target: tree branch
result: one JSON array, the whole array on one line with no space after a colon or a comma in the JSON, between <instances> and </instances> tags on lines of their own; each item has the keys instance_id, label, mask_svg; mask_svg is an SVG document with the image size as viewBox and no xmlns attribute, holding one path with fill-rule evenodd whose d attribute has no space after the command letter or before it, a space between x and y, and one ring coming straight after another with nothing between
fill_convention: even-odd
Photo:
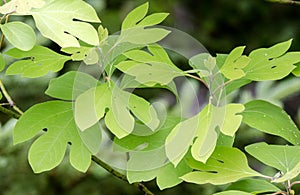
<instances>
[{"instance_id":1,"label":"tree branch","mask_svg":"<svg viewBox=\"0 0 300 195\"><path fill-rule=\"evenodd\" d=\"M92 159L96 164L97 164L102 167L109 172L118 178L129 183L128 179L127 179L126 175L123 174L117 171L107 164L95 156L93 154ZM140 182L137 182L132 184L141 190L141 191L145 193L145 195L154 195L145 185Z\"/></svg>"},{"instance_id":2,"label":"tree branch","mask_svg":"<svg viewBox=\"0 0 300 195\"><path fill-rule=\"evenodd\" d=\"M300 5L300 2L291 0L268 0L269 2L282 3L294 5Z\"/></svg>"}]
</instances>

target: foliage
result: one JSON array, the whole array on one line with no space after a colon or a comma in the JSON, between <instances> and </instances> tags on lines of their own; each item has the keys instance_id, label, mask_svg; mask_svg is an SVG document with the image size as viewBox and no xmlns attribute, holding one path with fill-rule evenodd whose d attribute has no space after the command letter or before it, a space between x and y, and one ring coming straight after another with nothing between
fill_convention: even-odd
<instances>
[{"instance_id":1,"label":"foliage","mask_svg":"<svg viewBox=\"0 0 300 195\"><path fill-rule=\"evenodd\" d=\"M264 100L253 100L243 104L224 101L241 87L252 82L279 80L289 76L300 76L297 72L300 60L300 51L287 52L292 44L292 39L267 48L254 49L249 55L243 54L245 46L236 47L228 54L218 54L214 57L207 53L199 53L189 58L190 70L182 70L175 65L165 48L158 43L173 32L160 26L155 26L163 21L168 15L167 13L155 13L147 16L149 6L147 2L133 10L124 18L119 35L109 35L107 30L100 24L97 31L90 23L101 22L94 9L82 0L52 0L28 1L11 0L0 7L2 18L0 26L3 35L14 48L0 55L0 70L6 69L5 55L16 59L6 70L6 75L17 74L31 78L44 76L51 72L59 72L67 61L79 61L101 73L98 79L79 70L68 72L50 81L46 94L58 100L35 104L24 113L14 104L1 82L0 100L4 96L13 110L1 106L1 111L19 119L15 126L13 136L15 145L36 137L29 150L28 158L30 165L35 173L51 170L62 162L67 149L71 165L79 171L86 172L90 166L91 160L97 158L96 162L117 176L131 183L137 183L145 193L152 194L140 182L156 179L157 185L162 189L173 187L184 181L199 184L207 184L220 185L232 183L226 192L216 194L242 194L272 192L280 192L279 188L271 183L284 183L288 193L292 193L293 180L299 175L300 159L295 155L299 149L299 129L291 118L282 108ZM207 104L196 114L187 118L181 118L179 113L163 112L161 107L131 90L137 88L148 90L152 88L167 88L180 100L174 81L177 77L195 79L207 87L209 96ZM256 143L245 147L246 152L263 163L278 170L279 174L271 176L252 169L248 164L245 152L233 146L236 133L242 126L242 122L264 133L275 135L290 142L289 146ZM41 34L59 45L63 53L59 54L44 46L36 45L36 35L32 27L20 21L8 21L11 15L25 16L29 15L33 17L37 29ZM120 172L113 169L114 165L106 164L100 160L105 149L103 145L108 140L112 142L113 150L125 154L128 160L120 162L124 170ZM250 177L261 178L256 181ZM119 77L121 72L125 77Z\"/></svg>"}]
</instances>

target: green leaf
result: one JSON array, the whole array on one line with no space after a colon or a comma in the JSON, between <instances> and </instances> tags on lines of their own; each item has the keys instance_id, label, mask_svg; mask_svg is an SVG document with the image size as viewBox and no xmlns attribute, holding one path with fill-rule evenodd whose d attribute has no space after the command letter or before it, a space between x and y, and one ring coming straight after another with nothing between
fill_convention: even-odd
<instances>
[{"instance_id":1,"label":"green leaf","mask_svg":"<svg viewBox=\"0 0 300 195\"><path fill-rule=\"evenodd\" d=\"M11 75L22 74L22 76L33 78L42 76L47 75L49 71L53 72L57 72L62 69L65 62L71 59L70 58L70 57L58 54L51 50L45 47L40 46L36 46L32 49L28 51L24 51L14 48L6 52L6 54L15 58L20 59L25 58L25 59L18 61L15 62L8 67L6 74ZM31 59L26 59L26 58L30 58Z\"/></svg>"},{"instance_id":2,"label":"green leaf","mask_svg":"<svg viewBox=\"0 0 300 195\"><path fill-rule=\"evenodd\" d=\"M220 185L225 184L236 181L243 178L257 176L261 176L261 174L251 169L248 165L246 156L239 150L235 148L220 146L219 145L211 156L212 157L207 160L206 164L200 162L190 157L186 159L188 164L192 167L195 171L189 173L181 177L184 181L193 183L200 184L210 183L214 185Z\"/></svg>"},{"instance_id":3,"label":"green leaf","mask_svg":"<svg viewBox=\"0 0 300 195\"><path fill-rule=\"evenodd\" d=\"M5 67L5 60L1 52L0 54L0 73Z\"/></svg>"},{"instance_id":4,"label":"green leaf","mask_svg":"<svg viewBox=\"0 0 300 195\"><path fill-rule=\"evenodd\" d=\"M240 190L254 194L260 194L264 193L265 194L268 192L273 192L280 191L280 189L271 183L264 180L256 179L252 179L248 178L250 179L241 180L234 183L227 187L226 190Z\"/></svg>"},{"instance_id":5,"label":"green leaf","mask_svg":"<svg viewBox=\"0 0 300 195\"><path fill-rule=\"evenodd\" d=\"M98 63L99 61L99 55L97 50L99 49L96 48L92 48L92 50L91 48L87 54L86 58L83 60L85 64L86 63L88 65L93 65Z\"/></svg>"},{"instance_id":6,"label":"green leaf","mask_svg":"<svg viewBox=\"0 0 300 195\"><path fill-rule=\"evenodd\" d=\"M80 137L82 141L92 154L95 155L98 153L101 145L102 139L102 135L101 131L102 131L100 124L98 124L96 123L95 125L89 128L84 131L78 131Z\"/></svg>"},{"instance_id":7,"label":"green leaf","mask_svg":"<svg viewBox=\"0 0 300 195\"><path fill-rule=\"evenodd\" d=\"M300 161L300 148L299 146L275 145L269 145L265 143L257 143L250 145L245 148L247 152L260 161L269 166L276 168L276 169L281 171L284 173L286 173L294 168Z\"/></svg>"},{"instance_id":8,"label":"green leaf","mask_svg":"<svg viewBox=\"0 0 300 195\"><path fill-rule=\"evenodd\" d=\"M156 13L152 14L146 17L140 22L139 22L137 26L143 26L143 27L156 25L162 22L169 14L170 13Z\"/></svg>"},{"instance_id":9,"label":"green leaf","mask_svg":"<svg viewBox=\"0 0 300 195\"><path fill-rule=\"evenodd\" d=\"M2 98L3 97L1 91L0 93L0 101Z\"/></svg>"},{"instance_id":10,"label":"green leaf","mask_svg":"<svg viewBox=\"0 0 300 195\"><path fill-rule=\"evenodd\" d=\"M268 102L260 100L249 101L245 106L245 110L241 114L243 117L243 122L244 122L251 127L259 130L266 133L279 136L285 139L291 143L295 145L300 145L300 133L297 127L293 121L287 113L279 107L272 104Z\"/></svg>"},{"instance_id":11,"label":"green leaf","mask_svg":"<svg viewBox=\"0 0 300 195\"><path fill-rule=\"evenodd\" d=\"M98 121L103 118L105 113L105 124L118 138L122 138L126 136L132 132L134 127L134 122L135 120L131 113L153 130L157 128L159 124L159 121L157 117L156 112L152 106L145 100L135 95L120 89L111 82L110 82L91 89L82 94L76 99L75 106L75 119L78 126L82 131L94 125ZM129 109L131 112L130 114Z\"/></svg>"},{"instance_id":12,"label":"green leaf","mask_svg":"<svg viewBox=\"0 0 300 195\"><path fill-rule=\"evenodd\" d=\"M176 77L183 76L182 71L175 66L169 58L167 54L161 46L155 45L151 45L153 46L148 46L148 50L152 53L140 50L132 50L123 54L131 60L123 61L116 65L117 68L128 75L135 76L136 81L147 86L152 86L156 84L166 85L172 81Z\"/></svg>"},{"instance_id":13,"label":"green leaf","mask_svg":"<svg viewBox=\"0 0 300 195\"><path fill-rule=\"evenodd\" d=\"M91 164L91 154L80 138L73 116L73 108L71 102L53 101L37 104L32 107L23 114L15 126L13 138L14 138L14 145L28 140L32 138L43 129L47 131L39 137L31 146L28 157L30 165L35 173L38 173L52 169L61 163L66 151L68 142L71 144L70 151L70 162L74 168L80 171L85 172Z\"/></svg>"},{"instance_id":14,"label":"green leaf","mask_svg":"<svg viewBox=\"0 0 300 195\"><path fill-rule=\"evenodd\" d=\"M11 14L13 13L25 15L29 13L32 8L40 8L44 6L45 5L45 1L41 0L11 0L0 7L0 13L4 15L7 14Z\"/></svg>"},{"instance_id":15,"label":"green leaf","mask_svg":"<svg viewBox=\"0 0 300 195\"><path fill-rule=\"evenodd\" d=\"M145 17L148 11L149 5L148 1L147 3L145 3L131 11L125 18L123 21L121 30L125 30L136 26L137 23Z\"/></svg>"},{"instance_id":16,"label":"green leaf","mask_svg":"<svg viewBox=\"0 0 300 195\"><path fill-rule=\"evenodd\" d=\"M282 176L278 178L274 178L272 181L272 182L281 183L288 181L290 181L290 180L295 178L296 177L300 174L300 162L298 162L296 166L292 169L290 170Z\"/></svg>"},{"instance_id":17,"label":"green leaf","mask_svg":"<svg viewBox=\"0 0 300 195\"><path fill-rule=\"evenodd\" d=\"M22 22L10 22L0 26L1 29L4 35L9 42L15 47L21 50L27 51L32 49L36 42L36 37L33 29L28 25Z\"/></svg>"},{"instance_id":18,"label":"green leaf","mask_svg":"<svg viewBox=\"0 0 300 195\"><path fill-rule=\"evenodd\" d=\"M229 190L231 191L226 191L213 194L214 195L254 195L252 193L242 192L244 191L233 190Z\"/></svg>"},{"instance_id":19,"label":"green leaf","mask_svg":"<svg viewBox=\"0 0 300 195\"><path fill-rule=\"evenodd\" d=\"M291 52L285 53L289 48L291 44L292 40L288 40L290 41L283 42L275 45L269 48L263 48L252 51L249 56L251 59L250 63L243 69L246 74L245 78L250 79L255 81L272 80L278 80L286 76L296 68L293 64L300 62L300 52Z\"/></svg>"},{"instance_id":20,"label":"green leaf","mask_svg":"<svg viewBox=\"0 0 300 195\"><path fill-rule=\"evenodd\" d=\"M299 77L300 75L300 63L298 63L297 62L296 67L293 71L292 73L296 76Z\"/></svg>"},{"instance_id":21,"label":"green leaf","mask_svg":"<svg viewBox=\"0 0 300 195\"><path fill-rule=\"evenodd\" d=\"M101 46L105 43L105 41L108 37L109 34L107 28L103 28L103 27L101 24L98 28L98 35L100 43L100 47Z\"/></svg>"},{"instance_id":22,"label":"green leaf","mask_svg":"<svg viewBox=\"0 0 300 195\"><path fill-rule=\"evenodd\" d=\"M71 57L72 60L75 61L81 61L87 58L87 56L89 53L93 48L94 47L79 46L81 47L71 47L63 48L60 50L66 53L71 54L72 54Z\"/></svg>"},{"instance_id":23,"label":"green leaf","mask_svg":"<svg viewBox=\"0 0 300 195\"><path fill-rule=\"evenodd\" d=\"M220 70L223 75L227 78L233 80L239 79L245 76L245 74L243 70L241 69L243 68L249 64L250 60L250 58L246 56L242 55L243 51L244 51L245 47L238 47L234 49L233 49L227 57L225 62L222 66Z\"/></svg>"},{"instance_id":24,"label":"green leaf","mask_svg":"<svg viewBox=\"0 0 300 195\"><path fill-rule=\"evenodd\" d=\"M84 92L89 89L97 86L97 80L91 76L87 74L81 72L75 71L70 71L59 77L51 80L47 89L45 93L50 96L56 98L58 98L64 100L75 100L78 96Z\"/></svg>"},{"instance_id":25,"label":"green leaf","mask_svg":"<svg viewBox=\"0 0 300 195\"><path fill-rule=\"evenodd\" d=\"M62 1L58 0L51 1L47 0L46 5L41 8L35 9L30 12L34 19L37 27L43 36L52 40L57 43L61 47L80 47L78 40L75 38L78 38L83 41L91 45L98 45L99 41L97 32L92 25L85 22L100 22L96 12L90 5L85 2L81 0L66 0Z\"/></svg>"}]
</instances>

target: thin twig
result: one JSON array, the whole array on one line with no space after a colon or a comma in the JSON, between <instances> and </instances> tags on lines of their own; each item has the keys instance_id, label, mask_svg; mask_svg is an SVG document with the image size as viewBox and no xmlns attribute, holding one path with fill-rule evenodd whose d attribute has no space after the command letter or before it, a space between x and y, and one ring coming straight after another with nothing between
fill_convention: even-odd
<instances>
[{"instance_id":1,"label":"thin twig","mask_svg":"<svg viewBox=\"0 0 300 195\"><path fill-rule=\"evenodd\" d=\"M93 154L92 159L95 163L99 165L112 174L118 178L124 181L129 182L126 176L126 175L123 174L117 171L107 164L95 156ZM135 186L147 195L154 195L154 193L149 190L145 185L139 182L133 183L134 187Z\"/></svg>"},{"instance_id":2,"label":"thin twig","mask_svg":"<svg viewBox=\"0 0 300 195\"><path fill-rule=\"evenodd\" d=\"M12 99L8 93L2 81L0 79L0 88L4 96L8 102L11 107L17 112L21 115L24 113L20 110L21 109L17 107Z\"/></svg>"},{"instance_id":3,"label":"thin twig","mask_svg":"<svg viewBox=\"0 0 300 195\"><path fill-rule=\"evenodd\" d=\"M189 74L185 74L185 76L187 76L191 78L195 79L201 82L202 83L208 88L208 87L205 81L199 77Z\"/></svg>"},{"instance_id":4,"label":"thin twig","mask_svg":"<svg viewBox=\"0 0 300 195\"><path fill-rule=\"evenodd\" d=\"M2 106L0 106L0 112L1 112L7 115L16 119L19 119L21 115L22 114L17 113Z\"/></svg>"},{"instance_id":5,"label":"thin twig","mask_svg":"<svg viewBox=\"0 0 300 195\"><path fill-rule=\"evenodd\" d=\"M294 5L300 5L300 2L291 0L268 0L269 2L282 3Z\"/></svg>"}]
</instances>

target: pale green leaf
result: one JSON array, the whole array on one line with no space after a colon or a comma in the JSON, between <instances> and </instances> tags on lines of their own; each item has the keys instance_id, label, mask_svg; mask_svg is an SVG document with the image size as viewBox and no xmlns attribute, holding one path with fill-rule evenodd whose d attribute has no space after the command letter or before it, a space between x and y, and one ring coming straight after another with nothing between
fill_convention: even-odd
<instances>
[{"instance_id":1,"label":"pale green leaf","mask_svg":"<svg viewBox=\"0 0 300 195\"><path fill-rule=\"evenodd\" d=\"M148 11L149 5L148 1L147 3L145 3L131 11L125 18L123 21L121 30L125 30L134 27L137 23L145 17Z\"/></svg>"},{"instance_id":2,"label":"pale green leaf","mask_svg":"<svg viewBox=\"0 0 300 195\"><path fill-rule=\"evenodd\" d=\"M78 126L82 131L92 126L99 120L104 117L105 112L105 123L108 128L119 138L125 137L133 131L134 123L135 119L134 118L129 111L129 110L140 120L146 125L153 130L157 128L159 124L159 121L157 117L156 112L152 106L145 100L135 95L125 91L123 91L111 82L109 84L107 83L91 89L82 94L76 99L75 106L75 119Z\"/></svg>"},{"instance_id":3,"label":"pale green leaf","mask_svg":"<svg viewBox=\"0 0 300 195\"><path fill-rule=\"evenodd\" d=\"M228 190L240 190L254 194L260 194L270 192L275 192L280 191L280 189L274 185L267 181L259 179L255 179L249 178L250 179L246 179L238 181L232 184L225 189Z\"/></svg>"},{"instance_id":4,"label":"pale green leaf","mask_svg":"<svg viewBox=\"0 0 300 195\"><path fill-rule=\"evenodd\" d=\"M77 38L91 45L98 45L99 41L97 32L92 25L85 22L100 22L96 12L90 5L85 2L81 0L56 0L52 1L47 1L46 5L41 8L32 10L30 13L33 17L35 21L37 27L43 36L52 40L62 47L78 47L80 46ZM74 21L74 19L77 20L79 21Z\"/></svg>"},{"instance_id":5,"label":"pale green leaf","mask_svg":"<svg viewBox=\"0 0 300 195\"><path fill-rule=\"evenodd\" d=\"M99 55L97 49L98 48L91 48L87 54L83 61L88 65L93 65L98 63L99 59Z\"/></svg>"},{"instance_id":6,"label":"pale green leaf","mask_svg":"<svg viewBox=\"0 0 300 195\"><path fill-rule=\"evenodd\" d=\"M242 116L241 116L237 114L241 112L245 109L244 105L240 104L228 104L225 108L225 114L223 122L221 129L221 132L226 135L233 137L240 126L240 125L242 121ZM223 109L221 108L217 108L218 109ZM220 111L222 114L222 110ZM214 111L217 112L219 111Z\"/></svg>"},{"instance_id":7,"label":"pale green leaf","mask_svg":"<svg viewBox=\"0 0 300 195\"><path fill-rule=\"evenodd\" d=\"M246 156L239 150L235 148L220 146L218 146L205 164L195 160L192 158L186 158L187 162L195 171L188 173L181 177L184 181L193 183L200 184L210 183L214 185L220 185L225 184L239 180L239 179L256 176L261 176L261 174L251 169L248 165Z\"/></svg>"},{"instance_id":8,"label":"pale green leaf","mask_svg":"<svg viewBox=\"0 0 300 195\"><path fill-rule=\"evenodd\" d=\"M213 60L213 58L210 54L206 53L203 53L196 55L189 59L189 64L194 70L198 70L197 71L196 73L202 78L207 77L212 74L212 70L215 68L216 64L217 63L207 63L208 61L207 62L208 59ZM209 82L206 79L207 83ZM206 60L206 63L203 63L205 62ZM207 66L208 65L210 66Z\"/></svg>"},{"instance_id":9,"label":"pale green leaf","mask_svg":"<svg viewBox=\"0 0 300 195\"><path fill-rule=\"evenodd\" d=\"M101 24L98 28L98 35L100 43L100 47L101 46L105 43L105 41L108 37L108 33L109 35L107 28L103 28L103 27Z\"/></svg>"},{"instance_id":10,"label":"pale green leaf","mask_svg":"<svg viewBox=\"0 0 300 195\"><path fill-rule=\"evenodd\" d=\"M75 61L81 61L85 59L93 47L79 46L81 47L69 47L63 48L60 50L66 53L71 54L72 54L71 57L72 60Z\"/></svg>"},{"instance_id":11,"label":"pale green leaf","mask_svg":"<svg viewBox=\"0 0 300 195\"><path fill-rule=\"evenodd\" d=\"M78 96L84 92L89 89L97 86L97 80L91 76L87 74L81 72L75 71L70 71L59 77L51 80L47 89L45 93L50 96L52 97L61 99L66 100L75 100Z\"/></svg>"},{"instance_id":12,"label":"pale green leaf","mask_svg":"<svg viewBox=\"0 0 300 195\"><path fill-rule=\"evenodd\" d=\"M23 114L17 123L14 130L14 145L31 139L43 129L47 131L39 137L32 145L29 152L29 162L35 173L38 173L52 169L61 163L67 148L67 144L70 143L70 163L78 170L84 172L87 170L91 162L91 154L81 141L73 116L73 108L71 102L54 101L38 104L32 107Z\"/></svg>"},{"instance_id":13,"label":"pale green leaf","mask_svg":"<svg viewBox=\"0 0 300 195\"><path fill-rule=\"evenodd\" d=\"M272 182L281 183L292 180L293 179L299 175L300 173L300 162L298 162L296 166L292 169L290 170L281 177L273 179Z\"/></svg>"},{"instance_id":14,"label":"pale green leaf","mask_svg":"<svg viewBox=\"0 0 300 195\"><path fill-rule=\"evenodd\" d=\"M169 14L170 13L156 13L152 14L146 17L140 22L139 22L137 26L143 26L143 27L156 25L162 22Z\"/></svg>"},{"instance_id":15,"label":"pale green leaf","mask_svg":"<svg viewBox=\"0 0 300 195\"><path fill-rule=\"evenodd\" d=\"M247 152L260 161L269 166L276 168L276 169L281 171L284 173L288 172L294 168L300 161L300 147L298 146L276 145L269 145L265 143L257 143L250 145L245 148Z\"/></svg>"},{"instance_id":16,"label":"pale green leaf","mask_svg":"<svg viewBox=\"0 0 300 195\"><path fill-rule=\"evenodd\" d=\"M283 110L281 108L270 103L262 100L255 100L248 102L245 106L245 110L241 114L243 117L243 122L252 127L266 133L279 136L285 139L291 143L295 145L300 145L300 133L297 127L289 115Z\"/></svg>"},{"instance_id":17,"label":"pale green leaf","mask_svg":"<svg viewBox=\"0 0 300 195\"><path fill-rule=\"evenodd\" d=\"M98 153L100 148L102 139L102 135L101 131L102 131L101 127L99 123L96 123L95 125L89 128L84 131L78 131L80 137L85 146L87 147L92 154L94 154L94 155Z\"/></svg>"},{"instance_id":18,"label":"pale green leaf","mask_svg":"<svg viewBox=\"0 0 300 195\"><path fill-rule=\"evenodd\" d=\"M245 47L238 47L234 49L233 49L227 57L225 62L222 66L220 70L223 75L227 78L233 80L239 79L245 76L245 74L243 70L241 69L243 68L249 64L250 60L250 58L246 56L242 55L243 51L244 51Z\"/></svg>"},{"instance_id":19,"label":"pale green leaf","mask_svg":"<svg viewBox=\"0 0 300 195\"><path fill-rule=\"evenodd\" d=\"M10 22L0 26L1 29L6 39L15 47L21 50L27 51L32 49L34 46L36 42L36 38L34 30L28 25L22 22Z\"/></svg>"},{"instance_id":20,"label":"pale green leaf","mask_svg":"<svg viewBox=\"0 0 300 195\"><path fill-rule=\"evenodd\" d=\"M231 191L226 191L213 194L214 195L254 195L251 193L246 192L235 190L229 190Z\"/></svg>"},{"instance_id":21,"label":"pale green leaf","mask_svg":"<svg viewBox=\"0 0 300 195\"><path fill-rule=\"evenodd\" d=\"M300 62L300 52L291 52L285 53L289 48L291 44L292 40L288 40L290 41L283 42L275 45L269 48L262 48L252 51L249 56L251 59L250 63L243 69L246 74L245 78L250 79L255 81L272 80L277 80L282 78L286 76L296 68L293 64Z\"/></svg>"},{"instance_id":22,"label":"pale green leaf","mask_svg":"<svg viewBox=\"0 0 300 195\"><path fill-rule=\"evenodd\" d=\"M119 41L120 43L127 42L135 44L150 44L155 43L161 40L167 36L171 31L163 29L164 28L146 28L146 29L143 27L136 27L124 31L123 30L119 38Z\"/></svg>"},{"instance_id":23,"label":"pale green leaf","mask_svg":"<svg viewBox=\"0 0 300 195\"><path fill-rule=\"evenodd\" d=\"M5 67L5 60L1 52L0 54L0 73Z\"/></svg>"},{"instance_id":24,"label":"pale green leaf","mask_svg":"<svg viewBox=\"0 0 300 195\"><path fill-rule=\"evenodd\" d=\"M15 62L9 66L6 72L6 74L11 75L22 74L22 76L29 77L31 78L43 76L47 74L51 71L52 72L57 72L63 68L65 62L71 59L70 58L70 57L59 54L45 47L40 46L36 46L32 49L28 51L23 51L15 48L10 50L6 52L6 54L15 58L20 59L25 58L24 60L20 60ZM26 58L30 58L31 59L26 59Z\"/></svg>"},{"instance_id":25,"label":"pale green leaf","mask_svg":"<svg viewBox=\"0 0 300 195\"><path fill-rule=\"evenodd\" d=\"M32 8L40 8L44 6L45 5L45 1L41 0L12 0L0 7L0 13L4 14L2 15L8 14L12 14L14 13L24 15L28 14Z\"/></svg>"}]
</instances>

